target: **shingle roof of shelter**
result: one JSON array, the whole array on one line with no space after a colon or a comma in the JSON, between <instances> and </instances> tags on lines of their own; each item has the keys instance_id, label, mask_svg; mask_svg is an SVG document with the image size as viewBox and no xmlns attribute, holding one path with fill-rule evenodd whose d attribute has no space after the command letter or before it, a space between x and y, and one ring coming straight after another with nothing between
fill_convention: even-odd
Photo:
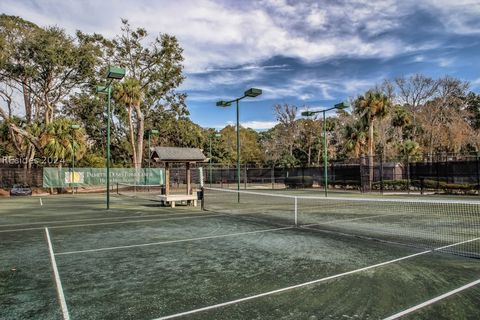
<instances>
[{"instance_id":1,"label":"shingle roof of shelter","mask_svg":"<svg viewBox=\"0 0 480 320\"><path fill-rule=\"evenodd\" d=\"M191 148L169 147L152 147L152 158L157 162L202 162L206 160L206 158L201 149L197 148Z\"/></svg>"}]
</instances>

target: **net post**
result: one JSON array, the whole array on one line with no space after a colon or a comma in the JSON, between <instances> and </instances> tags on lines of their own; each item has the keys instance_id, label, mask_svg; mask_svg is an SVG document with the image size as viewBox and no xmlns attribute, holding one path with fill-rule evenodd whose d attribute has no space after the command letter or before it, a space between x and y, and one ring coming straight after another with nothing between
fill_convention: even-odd
<instances>
[{"instance_id":1,"label":"net post","mask_svg":"<svg viewBox=\"0 0 480 320\"><path fill-rule=\"evenodd\" d=\"M296 195L294 198L294 212L295 226L298 226L298 198Z\"/></svg>"}]
</instances>

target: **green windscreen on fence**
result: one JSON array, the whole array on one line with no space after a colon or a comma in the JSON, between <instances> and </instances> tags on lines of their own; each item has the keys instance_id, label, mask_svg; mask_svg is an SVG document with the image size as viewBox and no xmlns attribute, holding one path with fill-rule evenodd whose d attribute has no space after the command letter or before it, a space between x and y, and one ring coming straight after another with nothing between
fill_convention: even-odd
<instances>
[{"instance_id":1,"label":"green windscreen on fence","mask_svg":"<svg viewBox=\"0 0 480 320\"><path fill-rule=\"evenodd\" d=\"M106 172L106 168L75 168L73 171L72 168L44 168L43 173L43 187L47 188L54 187L65 187L73 185L78 186L92 186L105 185L107 176ZM110 168L110 184L122 183L142 185L164 185L164 172L162 168L141 168L137 169L133 168Z\"/></svg>"}]
</instances>

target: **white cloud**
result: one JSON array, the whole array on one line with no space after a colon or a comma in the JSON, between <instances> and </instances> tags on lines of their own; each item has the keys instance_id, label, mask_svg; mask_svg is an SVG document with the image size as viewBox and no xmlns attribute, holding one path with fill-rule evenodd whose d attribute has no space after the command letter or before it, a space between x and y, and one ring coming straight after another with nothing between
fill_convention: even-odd
<instances>
[{"instance_id":1,"label":"white cloud","mask_svg":"<svg viewBox=\"0 0 480 320\"><path fill-rule=\"evenodd\" d=\"M367 41L353 33L337 34L334 30L334 19L341 18L334 8L320 8L316 5L305 4L301 2L292 5L284 1L268 1L268 8L257 2L241 3L236 7L223 2L211 0L144 1L108 0L100 2L89 0L76 2L72 1L49 0L36 3L4 0L0 6L5 13L19 15L41 25L56 24L65 28L72 33L78 29L88 32L97 32L110 36L120 33L120 17L128 18L133 27L143 26L153 35L164 32L176 35L185 51L186 72L204 71L213 66L222 66L250 64L262 61L276 55L292 56L307 61L318 61L342 55L368 57L390 57L404 50L404 45L399 39L376 39ZM275 15L278 12L287 17L296 17L294 21L318 28L330 24L330 30L313 37L307 33L302 33ZM360 5L351 10L347 7L341 15L347 14L358 23L371 21L371 12L366 12ZM390 7L385 5L378 9L386 10ZM378 30L379 25L374 25L374 29Z\"/></svg>"},{"instance_id":2,"label":"white cloud","mask_svg":"<svg viewBox=\"0 0 480 320\"><path fill-rule=\"evenodd\" d=\"M475 0L457 0L453 1L447 0L428 0L418 3L428 10L436 12L439 18L438 21L444 24L447 30L459 34L480 34L480 23L479 19L480 13L480 2Z\"/></svg>"},{"instance_id":3,"label":"white cloud","mask_svg":"<svg viewBox=\"0 0 480 320\"><path fill-rule=\"evenodd\" d=\"M470 81L470 85L471 84L473 88L479 88L480 86L480 78L477 78L477 79Z\"/></svg>"},{"instance_id":4,"label":"white cloud","mask_svg":"<svg viewBox=\"0 0 480 320\"><path fill-rule=\"evenodd\" d=\"M279 123L276 121L240 121L240 123L241 127L248 128L256 130L267 130L272 128L273 127ZM222 124L217 124L210 127L214 128L218 130L218 129L222 129L227 126L236 126L235 122L231 121L227 121L226 123Z\"/></svg>"},{"instance_id":5,"label":"white cloud","mask_svg":"<svg viewBox=\"0 0 480 320\"><path fill-rule=\"evenodd\" d=\"M173 34L178 38L184 50L187 80L182 84L181 90L210 91L227 86L252 84L269 70L288 68L284 65L261 66L263 62L276 56L296 58L308 63L316 63L341 57L356 58L390 58L405 53L414 53L437 48L445 44L432 40L417 44L405 43L400 35L378 36L388 31L404 28L404 17L422 8L431 13L439 16L438 20L450 31L462 34L480 33L480 2L469 0L427 0L423 2L387 0L379 1L342 1L334 2L272 0L252 1L191 0L130 1L126 0L85 0L81 1L37 0L25 1L1 0L0 12L17 15L41 25L59 25L72 34L78 29L90 33L97 32L110 37L120 33L121 18L127 18L134 27L145 27L152 37L161 32ZM295 97L305 101L315 97L332 100L335 92L342 88L350 95L373 85L376 80L354 79L343 81L332 79L309 82L300 76L277 87L263 86L265 93L260 99ZM189 99L200 101L211 100L211 95L192 94ZM437 59L439 67L447 67L455 62L450 59ZM422 62L423 56L417 55L415 61Z\"/></svg>"},{"instance_id":6,"label":"white cloud","mask_svg":"<svg viewBox=\"0 0 480 320\"><path fill-rule=\"evenodd\" d=\"M347 94L355 95L366 90L373 87L375 83L379 83L382 79L382 77L377 77L379 78L369 79L351 79L343 81L343 86Z\"/></svg>"},{"instance_id":7,"label":"white cloud","mask_svg":"<svg viewBox=\"0 0 480 320\"><path fill-rule=\"evenodd\" d=\"M327 21L327 12L318 8L313 8L306 18L306 22L308 23L311 28L318 29L325 29L325 25Z\"/></svg>"},{"instance_id":8,"label":"white cloud","mask_svg":"<svg viewBox=\"0 0 480 320\"><path fill-rule=\"evenodd\" d=\"M241 126L248 128L250 128L256 130L266 130L271 128L278 124L278 122L274 121L247 121L245 122L241 122Z\"/></svg>"},{"instance_id":9,"label":"white cloud","mask_svg":"<svg viewBox=\"0 0 480 320\"><path fill-rule=\"evenodd\" d=\"M454 65L455 59L453 58L438 58L436 61L440 67L447 67L452 65L453 63Z\"/></svg>"}]
</instances>

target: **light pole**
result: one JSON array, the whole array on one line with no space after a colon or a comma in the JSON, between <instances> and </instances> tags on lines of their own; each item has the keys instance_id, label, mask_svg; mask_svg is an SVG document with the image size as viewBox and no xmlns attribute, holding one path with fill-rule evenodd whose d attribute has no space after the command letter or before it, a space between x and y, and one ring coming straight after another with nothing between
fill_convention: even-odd
<instances>
[{"instance_id":1,"label":"light pole","mask_svg":"<svg viewBox=\"0 0 480 320\"><path fill-rule=\"evenodd\" d=\"M156 135L160 132L156 129L150 129L148 132L148 167L149 171L146 176L150 174L151 162L151 135ZM150 183L149 178L147 184L149 185Z\"/></svg>"},{"instance_id":2,"label":"light pole","mask_svg":"<svg viewBox=\"0 0 480 320\"><path fill-rule=\"evenodd\" d=\"M212 187L212 138L217 138L221 137L221 134L215 133L216 134L209 135L209 175L210 187Z\"/></svg>"},{"instance_id":3,"label":"light pole","mask_svg":"<svg viewBox=\"0 0 480 320\"><path fill-rule=\"evenodd\" d=\"M107 189L106 206L107 211L110 207L110 137L111 115L111 89L113 80L121 80L125 75L125 69L118 67L109 67L108 72L106 78L109 80L106 86L97 86L96 93L106 93L108 97L107 100L107 131L106 162L106 185Z\"/></svg>"},{"instance_id":4,"label":"light pole","mask_svg":"<svg viewBox=\"0 0 480 320\"><path fill-rule=\"evenodd\" d=\"M326 123L326 112L330 111L335 109L340 110L350 107L349 102L340 102L342 103L335 104L334 107L328 108L323 110L315 111L305 111L300 114L303 116L309 117L319 113L323 113L323 129L324 161L324 185L325 197L329 196L328 195L328 159L327 146Z\"/></svg>"},{"instance_id":5,"label":"light pole","mask_svg":"<svg viewBox=\"0 0 480 320\"><path fill-rule=\"evenodd\" d=\"M72 190L72 194L74 194L74 185L72 187L72 180L74 184L75 179L75 136L76 135L72 134L72 172L70 176L70 186ZM73 131L79 129L81 125L73 124L69 126Z\"/></svg>"},{"instance_id":6,"label":"light pole","mask_svg":"<svg viewBox=\"0 0 480 320\"><path fill-rule=\"evenodd\" d=\"M236 125L237 155L237 201L240 202L240 192L239 194L240 188L240 138L239 115L239 101L247 97L256 97L262 94L262 90L255 88L251 88L246 91L242 97L238 98L228 101L221 100L216 103L216 106L222 107L226 107L231 106L231 103L236 102Z\"/></svg>"}]
</instances>

